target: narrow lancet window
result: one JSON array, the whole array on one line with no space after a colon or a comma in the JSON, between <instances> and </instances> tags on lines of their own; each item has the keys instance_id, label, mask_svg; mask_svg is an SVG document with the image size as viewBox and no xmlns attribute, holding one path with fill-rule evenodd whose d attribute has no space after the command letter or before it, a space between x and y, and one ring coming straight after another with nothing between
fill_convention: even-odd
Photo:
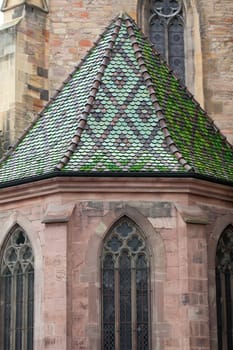
<instances>
[{"instance_id":1,"label":"narrow lancet window","mask_svg":"<svg viewBox=\"0 0 233 350\"><path fill-rule=\"evenodd\" d=\"M102 266L102 350L150 350L150 326L149 322L150 318L149 309L150 292L149 283L149 259L145 239L137 226L132 221L125 217L120 220L111 230L105 239L103 249L101 262Z\"/></svg>"},{"instance_id":2,"label":"narrow lancet window","mask_svg":"<svg viewBox=\"0 0 233 350\"><path fill-rule=\"evenodd\" d=\"M1 317L0 332L0 339L1 349L8 350L33 350L33 331L34 295L34 259L31 244L26 234L21 228L17 226L4 244L1 254L0 294L0 313Z\"/></svg>"},{"instance_id":3,"label":"narrow lancet window","mask_svg":"<svg viewBox=\"0 0 233 350\"><path fill-rule=\"evenodd\" d=\"M217 246L216 259L216 294L217 316L218 344L218 350L233 350L233 226L229 225L224 231L220 238Z\"/></svg>"},{"instance_id":4,"label":"narrow lancet window","mask_svg":"<svg viewBox=\"0 0 233 350\"><path fill-rule=\"evenodd\" d=\"M159 51L162 56L168 63L178 77L184 82L185 80L185 68L184 45L184 21L182 1L180 0L152 0L150 6L149 29L150 40L154 44L155 48Z\"/></svg>"}]
</instances>

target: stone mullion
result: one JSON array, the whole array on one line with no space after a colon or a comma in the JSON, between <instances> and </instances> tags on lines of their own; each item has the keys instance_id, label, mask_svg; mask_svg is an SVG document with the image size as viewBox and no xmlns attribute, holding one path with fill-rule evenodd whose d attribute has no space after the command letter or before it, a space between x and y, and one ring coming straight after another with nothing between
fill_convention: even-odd
<instances>
[{"instance_id":1,"label":"stone mullion","mask_svg":"<svg viewBox=\"0 0 233 350\"><path fill-rule=\"evenodd\" d=\"M167 63L169 64L170 53L169 50L169 46L168 31L168 25L167 21L164 21L164 36L165 44L164 42L165 50L165 58Z\"/></svg>"}]
</instances>

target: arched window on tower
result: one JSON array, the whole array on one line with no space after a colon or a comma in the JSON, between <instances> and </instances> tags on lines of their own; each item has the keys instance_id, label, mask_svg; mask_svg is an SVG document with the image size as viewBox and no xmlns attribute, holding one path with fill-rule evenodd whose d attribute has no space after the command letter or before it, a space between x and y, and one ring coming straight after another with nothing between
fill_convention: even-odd
<instances>
[{"instance_id":1,"label":"arched window on tower","mask_svg":"<svg viewBox=\"0 0 233 350\"><path fill-rule=\"evenodd\" d=\"M184 43L184 26L183 5L181 0L150 0L149 29L149 33L150 39L154 46L168 63L175 73L181 80L181 81L185 82L185 66Z\"/></svg>"},{"instance_id":2,"label":"arched window on tower","mask_svg":"<svg viewBox=\"0 0 233 350\"><path fill-rule=\"evenodd\" d=\"M150 296L149 273L149 258L145 240L139 228L130 220L126 216L115 224L106 237L104 242L101 261L102 267L102 350L147 350L151 349L150 344Z\"/></svg>"},{"instance_id":3,"label":"arched window on tower","mask_svg":"<svg viewBox=\"0 0 233 350\"><path fill-rule=\"evenodd\" d=\"M31 244L25 232L18 226L16 226L6 241L1 252L0 279L0 337L0 348L6 350L33 350L34 297L34 259Z\"/></svg>"},{"instance_id":4,"label":"arched window on tower","mask_svg":"<svg viewBox=\"0 0 233 350\"><path fill-rule=\"evenodd\" d=\"M220 238L217 246L216 257L216 295L217 317L218 343L218 350L233 350L233 226L230 225L225 229Z\"/></svg>"}]
</instances>

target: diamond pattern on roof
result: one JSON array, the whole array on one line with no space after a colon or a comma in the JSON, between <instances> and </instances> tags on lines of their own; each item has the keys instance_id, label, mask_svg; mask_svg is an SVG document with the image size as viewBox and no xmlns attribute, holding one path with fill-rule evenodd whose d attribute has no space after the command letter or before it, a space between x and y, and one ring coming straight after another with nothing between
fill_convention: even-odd
<instances>
[{"instance_id":1,"label":"diamond pattern on roof","mask_svg":"<svg viewBox=\"0 0 233 350\"><path fill-rule=\"evenodd\" d=\"M155 60L151 59L154 55L153 49L142 37L140 32L134 23L135 34L138 39L138 44L142 52L143 59L151 77L156 95L162 108L163 108L167 127L175 144L181 151L183 156L192 167L197 174L201 174L221 179L233 179L233 155L232 146L226 140L205 112L193 98L191 94L186 89L181 87L178 80L172 74L166 66L162 65L157 56Z\"/></svg>"},{"instance_id":2,"label":"diamond pattern on roof","mask_svg":"<svg viewBox=\"0 0 233 350\"><path fill-rule=\"evenodd\" d=\"M88 117L87 128L83 133L81 143L65 168L65 170L106 172L113 171L137 171L148 172L155 168L161 169L184 170L178 163L176 158L170 153L164 140L164 136L158 124L158 120L139 69L129 37L125 33L126 29L122 27L111 55L111 60L105 70L101 85L98 92L92 109ZM93 148L88 152L88 156L84 157L87 144L92 144Z\"/></svg>"},{"instance_id":3,"label":"diamond pattern on roof","mask_svg":"<svg viewBox=\"0 0 233 350\"><path fill-rule=\"evenodd\" d=\"M67 172L73 175L112 174L118 175L131 174L147 174L161 176L165 173L170 175L182 176L186 173L205 176L213 180L233 183L233 149L185 87L183 87L143 35L133 20L127 14L117 17L109 26L97 42L37 118L20 139L4 157L1 164L0 184L21 181L30 181L39 176L54 175Z\"/></svg>"}]
</instances>

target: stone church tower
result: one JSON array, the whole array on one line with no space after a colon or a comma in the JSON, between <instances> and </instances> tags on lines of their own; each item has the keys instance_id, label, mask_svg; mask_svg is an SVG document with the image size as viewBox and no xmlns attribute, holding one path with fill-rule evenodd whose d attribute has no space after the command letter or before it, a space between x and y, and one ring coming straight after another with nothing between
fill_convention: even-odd
<instances>
[{"instance_id":1,"label":"stone church tower","mask_svg":"<svg viewBox=\"0 0 233 350\"><path fill-rule=\"evenodd\" d=\"M114 1L108 0L74 0L67 2L60 0L51 0L48 4L47 0L4 0L2 7L5 21L0 30L1 59L0 64L1 81L0 112L0 124L2 148L6 149L13 144L22 131L46 103L60 87L63 81L74 67L84 55L110 20L120 12L125 11L135 18L147 36L151 37L151 11L153 1L145 0ZM232 96L232 20L233 4L231 0L212 1L192 0L184 0L182 7L182 17L184 32L184 61L185 83L197 100L214 120L231 143L233 141ZM162 4L161 0L154 3ZM155 47L160 45L155 42Z\"/></svg>"}]
</instances>

